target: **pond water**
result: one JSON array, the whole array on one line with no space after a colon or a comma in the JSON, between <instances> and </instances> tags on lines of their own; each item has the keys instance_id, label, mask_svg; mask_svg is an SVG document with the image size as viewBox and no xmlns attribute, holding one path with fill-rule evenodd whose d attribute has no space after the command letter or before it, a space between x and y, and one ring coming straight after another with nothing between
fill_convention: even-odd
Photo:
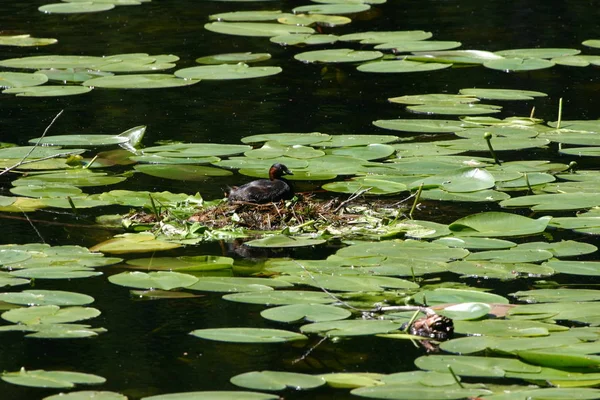
<instances>
[{"instance_id":1,"label":"pond water","mask_svg":"<svg viewBox=\"0 0 600 400\"><path fill-rule=\"evenodd\" d=\"M48 1L0 2L0 34L28 33L33 36L58 38L58 44L42 47L0 47L0 59L50 54L99 56L126 53L174 54L180 57L176 68L194 67L196 58L210 54L240 52L268 52L273 56L265 65L281 66L283 73L268 78L204 82L184 88L145 90L96 90L80 96L34 98L0 94L0 141L25 145L30 138L39 137L58 112L64 110L48 134L117 134L135 125L148 125L143 144L149 146L158 141L202 142L235 144L248 135L283 132L320 132L334 134L392 134L409 138L415 134L383 130L372 125L372 120L416 117L400 105L387 102L390 97L429 93L456 93L463 88L503 88L541 91L549 95L531 102L506 102L501 117L528 116L534 104L536 118L556 121L559 98L564 98L563 120L598 119L598 68L561 67L510 74L484 68L450 68L440 71L399 74L370 74L357 71L352 64L309 65L293 60L293 56L307 48L282 47L269 42L268 38L222 35L203 29L210 14L247 10L288 10L307 3L296 1L236 2L177 0L151 2L94 14L46 15L36 10ZM316 374L332 372L366 372L389 373L415 370L413 360L426 352L408 341L383 340L373 337L321 343L315 335L307 343L263 345L233 344L202 340L187 334L194 329L245 326L286 329L287 325L270 322L259 317L263 306L224 301L218 293L191 299L144 301L132 297L127 288L107 283L106 277L125 271L118 266L106 268L102 276L87 279L35 280L32 288L85 293L95 298L93 306L103 313L90 324L108 331L92 339L53 340L24 338L21 332L2 333L0 344L0 370L66 370L98 374L108 381L97 388L122 393L133 399L165 393L207 390L242 390L228 382L232 376L249 371L273 370ZM522 2L459 0L389 1L352 16L352 24L324 30L338 35L373 30L431 30L434 40L462 41L462 48L495 51L514 48L553 47L582 48L581 42L597 35L598 9L592 1L563 2L550 6L547 1ZM3 232L0 244L42 243L91 247L119 233L93 224L94 210L76 216L65 210L48 209L32 213L1 213L0 219ZM228 177L210 178L202 182L169 180L138 174L110 188L200 194L206 199L220 199L228 186L246 182L248 178L236 173ZM478 211L500 210L495 204L425 202L416 218L445 223ZM232 255L226 243L210 242L157 254L161 256ZM59 390L21 387L0 381L2 399L41 399ZM531 288L534 278L507 282L468 280L469 285L488 288L501 295ZM354 398L345 389L319 389L311 392L284 392L285 399ZM539 157L567 164L573 158L542 150L502 153L505 161ZM338 248L292 251L294 257L323 259ZM563 276L551 279L565 283L598 284L596 277ZM596 238L559 233L552 240L575 238L597 246ZM8 195L14 175L2 175L0 195ZM576 159L582 168L595 169L598 165L594 158ZM457 274L435 274L442 281L458 281ZM247 262L237 259L238 272L248 273ZM319 182L299 184L302 189L318 188ZM105 188L90 188L89 193L102 192ZM599 54L595 49L587 49L585 54ZM318 193L316 197L329 198L330 194Z\"/></svg>"}]
</instances>

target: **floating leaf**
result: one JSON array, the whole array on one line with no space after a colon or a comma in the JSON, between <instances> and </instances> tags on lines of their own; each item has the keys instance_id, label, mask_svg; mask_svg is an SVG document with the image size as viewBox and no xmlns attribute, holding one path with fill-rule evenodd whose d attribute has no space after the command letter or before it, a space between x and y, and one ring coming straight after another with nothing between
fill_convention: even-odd
<instances>
[{"instance_id":1,"label":"floating leaf","mask_svg":"<svg viewBox=\"0 0 600 400\"><path fill-rule=\"evenodd\" d=\"M302 326L300 329L302 333L317 333L329 337L361 336L388 333L399 329L401 324L397 322L389 320L345 320L339 321L318 322Z\"/></svg>"},{"instance_id":2,"label":"floating leaf","mask_svg":"<svg viewBox=\"0 0 600 400\"><path fill-rule=\"evenodd\" d=\"M544 231L549 222L552 217L542 217L535 220L530 218L524 217L519 215L499 212L482 212L484 213L475 214L462 218L449 225L450 230L456 235L463 236L475 236L484 237L488 236L497 237L505 237L538 234ZM531 196L535 198L540 196Z\"/></svg>"},{"instance_id":3,"label":"floating leaf","mask_svg":"<svg viewBox=\"0 0 600 400\"><path fill-rule=\"evenodd\" d=\"M121 394L115 392L105 391L75 391L77 392L63 393L59 393L59 394L46 397L42 400L127 400L127 397Z\"/></svg>"},{"instance_id":4,"label":"floating leaf","mask_svg":"<svg viewBox=\"0 0 600 400\"><path fill-rule=\"evenodd\" d=\"M130 74L126 75L122 75L108 76L90 79L81 84L90 88L96 87L105 88L136 89L155 89L177 87L187 86L195 84L200 80L190 79L182 79L174 75L166 74Z\"/></svg>"},{"instance_id":5,"label":"floating leaf","mask_svg":"<svg viewBox=\"0 0 600 400\"><path fill-rule=\"evenodd\" d=\"M459 121L449 120L438 120L416 119L397 119L395 120L381 120L373 121L373 124L381 128L401 131L412 132L435 133L451 133L465 130L464 124ZM414 146L418 144L410 144Z\"/></svg>"},{"instance_id":6,"label":"floating leaf","mask_svg":"<svg viewBox=\"0 0 600 400\"><path fill-rule=\"evenodd\" d=\"M292 9L293 13L298 14L302 13L315 14L335 15L340 14L351 14L361 12L370 9L370 5L362 3L357 4L345 3L343 4L325 4L309 5L296 7Z\"/></svg>"},{"instance_id":7,"label":"floating leaf","mask_svg":"<svg viewBox=\"0 0 600 400\"><path fill-rule=\"evenodd\" d=\"M315 32L312 28L297 26L285 25L274 23L235 22L213 22L205 24L205 29L218 33L243 36L262 37L269 37L285 35L295 33L311 34Z\"/></svg>"},{"instance_id":8,"label":"floating leaf","mask_svg":"<svg viewBox=\"0 0 600 400\"><path fill-rule=\"evenodd\" d=\"M271 248L280 248L297 247L314 246L322 244L327 241L323 239L317 239L280 235L271 235L273 236L268 236L261 239L257 239L245 242L244 245L252 247Z\"/></svg>"},{"instance_id":9,"label":"floating leaf","mask_svg":"<svg viewBox=\"0 0 600 400\"><path fill-rule=\"evenodd\" d=\"M306 340L307 336L297 333L283 330L254 328L217 328L213 329L198 329L189 333L192 335L204 339L217 341L237 343L278 343L302 340Z\"/></svg>"},{"instance_id":10,"label":"floating leaf","mask_svg":"<svg viewBox=\"0 0 600 400\"><path fill-rule=\"evenodd\" d=\"M297 54L293 57L297 60L307 63L335 63L358 62L373 60L382 57L383 53L376 51L360 51L344 48L340 49L310 51Z\"/></svg>"},{"instance_id":11,"label":"floating leaf","mask_svg":"<svg viewBox=\"0 0 600 400\"><path fill-rule=\"evenodd\" d=\"M394 61L382 61L367 63L358 66L357 69L362 72L385 73L398 73L419 72L439 70L451 67L453 64L446 64L430 62L429 63L404 60L398 60Z\"/></svg>"},{"instance_id":12,"label":"floating leaf","mask_svg":"<svg viewBox=\"0 0 600 400\"><path fill-rule=\"evenodd\" d=\"M210 177L229 176L233 174L231 172L223 169L205 166L170 164L145 164L134 166L134 169L145 174L161 178L186 181L203 181Z\"/></svg>"},{"instance_id":13,"label":"floating leaf","mask_svg":"<svg viewBox=\"0 0 600 400\"><path fill-rule=\"evenodd\" d=\"M29 325L66 323L78 321L97 317L100 313L98 309L87 307L88 308L75 306L71 307L61 308L55 305L45 305L41 306L33 306L25 308L20 308L9 310L2 314L2 318L10 322Z\"/></svg>"},{"instance_id":14,"label":"floating leaf","mask_svg":"<svg viewBox=\"0 0 600 400\"><path fill-rule=\"evenodd\" d=\"M351 315L350 311L343 308L329 305L319 304L291 304L267 309L261 312L261 316L266 319L278 322L293 323L304 321L313 322L329 321L345 319Z\"/></svg>"},{"instance_id":15,"label":"floating leaf","mask_svg":"<svg viewBox=\"0 0 600 400\"><path fill-rule=\"evenodd\" d=\"M493 100L532 100L536 97L547 97L546 93L536 91L520 90L506 89L472 88L460 89L461 94L473 96L484 99Z\"/></svg>"},{"instance_id":16,"label":"floating leaf","mask_svg":"<svg viewBox=\"0 0 600 400\"><path fill-rule=\"evenodd\" d=\"M43 46L57 43L57 39L51 38L40 38L32 37L28 34L24 34L22 35L18 35L8 36L4 35L0 36L0 46L13 46L22 47L39 46Z\"/></svg>"},{"instance_id":17,"label":"floating leaf","mask_svg":"<svg viewBox=\"0 0 600 400\"><path fill-rule=\"evenodd\" d=\"M4 372L0 377L6 382L22 386L46 388L71 388L78 384L101 384L107 380L100 376L78 372L64 371L53 371L37 370L27 371L23 368L18 372Z\"/></svg>"},{"instance_id":18,"label":"floating leaf","mask_svg":"<svg viewBox=\"0 0 600 400\"><path fill-rule=\"evenodd\" d=\"M36 86L41 85L47 82L48 78L44 74L34 73L5 72L0 72L0 88L28 87ZM1 36L0 38L0 46L1 44Z\"/></svg>"},{"instance_id":19,"label":"floating leaf","mask_svg":"<svg viewBox=\"0 0 600 400\"><path fill-rule=\"evenodd\" d=\"M320 292L300 291L293 291L277 290L279 291L259 292L250 292L229 294L222 297L223 299L231 301L254 304L275 305L308 304L327 304L335 302L335 299L325 293Z\"/></svg>"},{"instance_id":20,"label":"floating leaf","mask_svg":"<svg viewBox=\"0 0 600 400\"><path fill-rule=\"evenodd\" d=\"M293 286L292 284L279 279L258 278L246 277L199 277L197 282L190 286L186 289L203 291L233 293L236 292L255 292L268 291L274 288L284 288Z\"/></svg>"},{"instance_id":21,"label":"floating leaf","mask_svg":"<svg viewBox=\"0 0 600 400\"><path fill-rule=\"evenodd\" d=\"M201 57L195 60L197 63L202 64L214 65L225 64L251 63L264 61L270 59L271 55L268 53L257 53L246 52L242 53L234 53L216 54L214 55Z\"/></svg>"},{"instance_id":22,"label":"floating leaf","mask_svg":"<svg viewBox=\"0 0 600 400\"><path fill-rule=\"evenodd\" d=\"M575 49L563 48L526 48L524 49L515 49L498 51L495 53L505 57L530 58L542 58L540 59L575 55L580 53L580 50Z\"/></svg>"},{"instance_id":23,"label":"floating leaf","mask_svg":"<svg viewBox=\"0 0 600 400\"><path fill-rule=\"evenodd\" d=\"M162 272L164 271L146 273L136 271L132 272L123 272L109 277L109 282L122 286L145 289L155 289L170 290L176 288L190 286L198 282L198 279L192 275L174 272Z\"/></svg>"},{"instance_id":24,"label":"floating leaf","mask_svg":"<svg viewBox=\"0 0 600 400\"><path fill-rule=\"evenodd\" d=\"M493 393L489 390L478 388L463 388L456 385L456 387L433 387L405 384L386 384L381 386L364 387L352 390L351 394L362 397L381 399L415 400L428 399L452 399L481 398L479 397Z\"/></svg>"},{"instance_id":25,"label":"floating leaf","mask_svg":"<svg viewBox=\"0 0 600 400\"><path fill-rule=\"evenodd\" d=\"M354 33L341 36L339 40L346 41L359 41L363 44L379 44L394 41L415 41L429 39L433 33L417 30L413 31L371 31L358 33Z\"/></svg>"},{"instance_id":26,"label":"floating leaf","mask_svg":"<svg viewBox=\"0 0 600 400\"><path fill-rule=\"evenodd\" d=\"M508 72L529 71L549 68L554 66L555 64L551 61L539 58L504 58L506 59L501 59L486 61L483 65L488 68Z\"/></svg>"},{"instance_id":27,"label":"floating leaf","mask_svg":"<svg viewBox=\"0 0 600 400\"><path fill-rule=\"evenodd\" d=\"M206 400L278 400L280 396L256 392L230 391L199 391L195 392L187 392L175 393L145 397L140 400L196 400L199 398Z\"/></svg>"},{"instance_id":28,"label":"floating leaf","mask_svg":"<svg viewBox=\"0 0 600 400\"><path fill-rule=\"evenodd\" d=\"M249 79L269 76L278 74L283 70L279 67L251 67L243 63L239 63L234 65L228 64L202 66L186 68L175 71L175 76L189 80L193 79L204 80L222 80L245 79Z\"/></svg>"},{"instance_id":29,"label":"floating leaf","mask_svg":"<svg viewBox=\"0 0 600 400\"><path fill-rule=\"evenodd\" d=\"M147 233L142 233L138 234L127 234L117 235L113 238L89 248L92 251L101 251L107 253L117 254L150 252L174 249L180 247L181 245L177 243L168 242L157 239L153 234Z\"/></svg>"},{"instance_id":30,"label":"floating leaf","mask_svg":"<svg viewBox=\"0 0 600 400\"><path fill-rule=\"evenodd\" d=\"M280 391L289 388L296 390L306 390L315 388L323 385L327 382L321 377L297 373L273 371L254 371L234 376L229 381L237 386L255 390L259 390Z\"/></svg>"},{"instance_id":31,"label":"floating leaf","mask_svg":"<svg viewBox=\"0 0 600 400\"><path fill-rule=\"evenodd\" d=\"M6 89L1 93L10 94L16 94L17 96L32 97L43 97L66 96L83 94L90 92L93 88L78 86L61 86L49 85L47 86L19 87Z\"/></svg>"},{"instance_id":32,"label":"floating leaf","mask_svg":"<svg viewBox=\"0 0 600 400\"><path fill-rule=\"evenodd\" d=\"M275 36L270 38L271 42L279 44L283 46L292 45L311 45L330 44L334 43L338 40L338 36L329 34L330 35L320 34L303 34L299 33L297 34L292 34Z\"/></svg>"},{"instance_id":33,"label":"floating leaf","mask_svg":"<svg viewBox=\"0 0 600 400\"><path fill-rule=\"evenodd\" d=\"M60 3L48 4L38 7L38 10L44 13L51 14L66 14L87 13L91 13L105 11L113 9L115 5L110 3L106 4L97 3L89 2L78 2L76 3Z\"/></svg>"},{"instance_id":34,"label":"floating leaf","mask_svg":"<svg viewBox=\"0 0 600 400\"><path fill-rule=\"evenodd\" d=\"M83 294L71 292L51 290L27 290L17 293L0 293L0 301L1 301L13 304L26 305L40 305L77 306L89 304L95 301L93 297Z\"/></svg>"},{"instance_id":35,"label":"floating leaf","mask_svg":"<svg viewBox=\"0 0 600 400\"><path fill-rule=\"evenodd\" d=\"M395 53L408 52L429 51L446 50L460 47L462 43L454 41L441 41L419 40L400 40L383 43L375 46L375 49L380 50L392 49Z\"/></svg>"}]
</instances>

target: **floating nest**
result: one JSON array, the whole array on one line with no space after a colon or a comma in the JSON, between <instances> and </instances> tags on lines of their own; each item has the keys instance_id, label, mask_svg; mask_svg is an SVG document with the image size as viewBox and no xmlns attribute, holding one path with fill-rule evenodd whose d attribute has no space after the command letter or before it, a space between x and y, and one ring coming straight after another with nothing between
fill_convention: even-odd
<instances>
[{"instance_id":1,"label":"floating nest","mask_svg":"<svg viewBox=\"0 0 600 400\"><path fill-rule=\"evenodd\" d=\"M282 201L275 203L259 204L244 202L223 203L201 210L190 217L187 221L196 222L212 228L221 228L232 225L250 230L264 231L277 230L307 224L320 225L339 226L353 222L367 213L376 213L381 217L388 216L395 219L397 211L391 203L359 201L341 201L337 198L326 201L314 200L313 196L303 196L296 200Z\"/></svg>"}]
</instances>

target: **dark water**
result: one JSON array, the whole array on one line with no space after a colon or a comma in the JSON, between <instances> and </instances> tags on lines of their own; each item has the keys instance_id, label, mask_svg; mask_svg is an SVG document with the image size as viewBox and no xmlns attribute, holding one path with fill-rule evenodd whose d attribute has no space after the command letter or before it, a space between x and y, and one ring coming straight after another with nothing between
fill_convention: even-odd
<instances>
[{"instance_id":1,"label":"dark water","mask_svg":"<svg viewBox=\"0 0 600 400\"><path fill-rule=\"evenodd\" d=\"M147 125L146 146L158 140L236 143L244 136L260 133L320 131L326 133L389 133L372 126L371 121L409 115L400 106L387 103L389 97L422 93L455 93L464 87L496 87L545 91L550 97L535 101L537 117L554 121L559 97L565 97L564 119L598 119L598 68L559 67L526 73L506 74L481 68L458 68L419 74L364 74L349 66L313 66L293 61L293 55L303 50L272 45L267 39L220 35L203 29L209 14L238 10L279 9L287 11L304 3L292 1L236 3L189 0L154 1L137 7L120 7L104 13L72 16L44 15L36 10L47 1L0 2L0 34L28 33L38 37L56 37L60 43L40 48L0 48L0 59L42 54L105 55L134 52L179 55L178 68L192 66L196 58L210 54L247 51L272 53L269 65L281 66L284 72L274 77L244 81L204 81L191 87L162 90L96 90L83 96L40 99L0 95L0 141L26 144L28 139L39 136L58 111L65 110L49 133L118 133L134 125ZM101 277L68 281L37 281L34 287L82 292L94 296L103 315L89 322L95 327L103 326L109 331L92 340L28 340L18 333L3 333L0 339L0 370L13 371L20 369L70 370L98 374L108 379L99 389L121 392L133 399L154 394L198 390L234 390L228 379L241 372L266 369L313 373L340 371L398 372L413 369L413 360L423 352L409 344L375 338L323 344L303 359L315 340L304 346L284 345L253 346L207 342L187 335L192 329L231 326L279 327L258 317L262 307L227 302L212 294L194 300L134 301L125 288L106 283L106 275L121 272L114 268ZM581 47L580 43L597 35L598 9L593 1L528 2L435 0L409 1L391 0L355 17L351 25L330 30L337 34L371 30L431 30L434 39L462 41L464 49L496 50L527 47ZM92 246L115 233L82 226L81 219L46 211L31 214L28 222L20 214L0 219L3 234L0 243L41 242ZM220 197L225 186L245 178L215 179L199 184L163 180L137 175L118 188L199 192L208 198ZM22 388L0 382L0 399L40 399L58 391ZM433 219L453 219L478 208L456 209L438 204L426 211ZM346 391L325 389L314 392L285 394L287 398L347 398ZM502 116L529 115L531 104L507 102ZM222 254L218 243L185 249L186 255ZM508 293L528 283L496 288L499 293ZM9 180L1 177L0 194L8 194ZM586 49L585 54L597 54L598 50Z\"/></svg>"}]
</instances>

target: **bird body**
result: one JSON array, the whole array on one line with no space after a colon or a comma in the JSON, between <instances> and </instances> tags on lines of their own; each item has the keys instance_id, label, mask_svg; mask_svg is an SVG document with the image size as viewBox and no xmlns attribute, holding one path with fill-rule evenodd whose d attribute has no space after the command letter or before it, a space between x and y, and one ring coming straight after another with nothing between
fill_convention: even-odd
<instances>
[{"instance_id":1,"label":"bird body","mask_svg":"<svg viewBox=\"0 0 600 400\"><path fill-rule=\"evenodd\" d=\"M276 163L271 166L269 170L269 179L261 179L250 182L239 187L235 187L231 188L228 197L229 202L240 201L255 203L261 203L276 202L282 200L289 200L294 196L294 192L288 181L281 176L286 175L293 175L291 171L283 164Z\"/></svg>"}]
</instances>

